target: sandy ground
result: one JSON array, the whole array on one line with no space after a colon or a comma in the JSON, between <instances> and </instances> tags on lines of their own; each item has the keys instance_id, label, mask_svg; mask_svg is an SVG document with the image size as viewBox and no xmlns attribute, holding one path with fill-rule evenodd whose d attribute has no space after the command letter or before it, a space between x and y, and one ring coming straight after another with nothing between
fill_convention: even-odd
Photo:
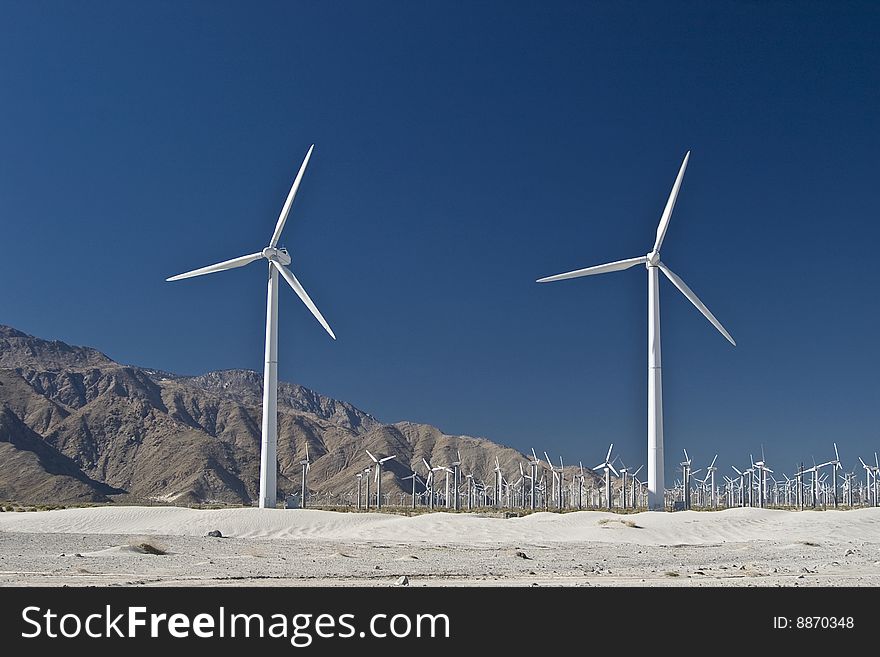
<instances>
[{"instance_id":1,"label":"sandy ground","mask_svg":"<svg viewBox=\"0 0 880 657\"><path fill-rule=\"evenodd\" d=\"M471 514L434 513L410 517L376 513L341 513L313 510L265 510L255 509L199 510L169 507L101 507L52 511L0 514L0 585L81 586L142 585L395 586L399 577L407 576L411 586L880 586L880 508L839 511L786 511L737 508L714 512L647 513L624 515L589 511L563 514L541 513L509 519ZM163 549L164 555L145 553L139 546L144 543ZM220 530L224 538L206 537L209 530Z\"/></svg>"}]
</instances>

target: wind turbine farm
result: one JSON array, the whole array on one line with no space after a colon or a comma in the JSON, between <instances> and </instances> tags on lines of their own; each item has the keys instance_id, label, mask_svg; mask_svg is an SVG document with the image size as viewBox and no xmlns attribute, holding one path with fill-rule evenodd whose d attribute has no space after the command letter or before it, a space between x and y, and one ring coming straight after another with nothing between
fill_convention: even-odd
<instances>
[{"instance_id":1,"label":"wind turbine farm","mask_svg":"<svg viewBox=\"0 0 880 657\"><path fill-rule=\"evenodd\" d=\"M182 2L163 8L77 4L56 12L31 3L9 3L0 26L6 64L0 130L5 165L0 174L0 586L657 587L880 587L880 440L875 250L880 238L877 168L878 9L869 3L725 3L687 7L598 3L487 3L344 3L222 3L214 12ZM545 607L524 594L510 596L505 622L534 617ZM636 595L624 605L596 603L639 621L660 606ZM533 632L555 650L560 619ZM685 604L672 606L676 628L690 618Z\"/></svg>"}]
</instances>

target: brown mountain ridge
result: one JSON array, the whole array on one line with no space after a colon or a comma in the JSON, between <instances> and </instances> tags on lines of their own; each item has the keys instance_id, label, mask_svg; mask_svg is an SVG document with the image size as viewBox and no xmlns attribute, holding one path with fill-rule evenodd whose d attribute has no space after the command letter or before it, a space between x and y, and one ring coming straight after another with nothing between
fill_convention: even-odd
<instances>
[{"instance_id":1,"label":"brown mountain ridge","mask_svg":"<svg viewBox=\"0 0 880 657\"><path fill-rule=\"evenodd\" d=\"M118 363L95 349L44 340L0 324L0 499L30 503L139 502L252 504L258 496L262 376L254 371L229 370L188 377ZM371 463L365 452L398 457L384 465L382 487L396 503L399 492L410 492L411 482L402 480L414 469L424 478L423 458L436 465L448 465L460 451L463 471L491 485L496 456L507 476L519 478L519 464L526 461L521 453L485 439L448 435L433 426L406 422L387 425L350 404L326 397L297 384L279 383L278 498L301 490L301 462L307 446L312 462L307 481L311 497L319 502L339 501L356 487L355 475Z\"/></svg>"}]
</instances>

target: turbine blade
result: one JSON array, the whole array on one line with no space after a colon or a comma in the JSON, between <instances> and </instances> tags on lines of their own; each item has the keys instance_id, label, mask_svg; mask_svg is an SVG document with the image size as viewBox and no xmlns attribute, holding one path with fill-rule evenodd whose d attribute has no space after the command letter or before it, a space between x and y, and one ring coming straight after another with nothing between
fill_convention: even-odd
<instances>
[{"instance_id":1,"label":"turbine blade","mask_svg":"<svg viewBox=\"0 0 880 657\"><path fill-rule=\"evenodd\" d=\"M262 252L254 254L246 255L204 267L184 273L173 276L166 279L167 282L180 280L225 270L244 266L263 257Z\"/></svg>"},{"instance_id":2,"label":"turbine blade","mask_svg":"<svg viewBox=\"0 0 880 657\"><path fill-rule=\"evenodd\" d=\"M613 272L614 271L624 270L639 264L644 264L647 259L645 255L640 257L589 267L569 272L546 277L538 279L536 282L541 283L557 281L591 275Z\"/></svg>"},{"instance_id":3,"label":"turbine blade","mask_svg":"<svg viewBox=\"0 0 880 657\"><path fill-rule=\"evenodd\" d=\"M377 463L379 462L376 458L369 450L365 450L368 455L371 459L372 460Z\"/></svg>"},{"instance_id":4,"label":"turbine blade","mask_svg":"<svg viewBox=\"0 0 880 657\"><path fill-rule=\"evenodd\" d=\"M608 453L607 453L605 461L608 462L610 458L613 447L613 443L611 443L609 447Z\"/></svg>"},{"instance_id":5,"label":"turbine blade","mask_svg":"<svg viewBox=\"0 0 880 657\"><path fill-rule=\"evenodd\" d=\"M658 252L662 245L670 220L688 162L690 154L689 150L685 156L661 217L658 227L653 251Z\"/></svg>"},{"instance_id":6,"label":"turbine blade","mask_svg":"<svg viewBox=\"0 0 880 657\"><path fill-rule=\"evenodd\" d=\"M715 462L716 462L717 458L718 455L716 454L713 458L713 460L710 466L709 466L710 468L713 467Z\"/></svg>"},{"instance_id":7,"label":"turbine blade","mask_svg":"<svg viewBox=\"0 0 880 657\"><path fill-rule=\"evenodd\" d=\"M613 473L617 476L620 477L620 476L619 472L615 469L613 465L609 463L608 466Z\"/></svg>"},{"instance_id":8,"label":"turbine blade","mask_svg":"<svg viewBox=\"0 0 880 657\"><path fill-rule=\"evenodd\" d=\"M392 456L385 457L379 460L379 463L383 463L385 462L396 458L396 455L390 455Z\"/></svg>"},{"instance_id":9,"label":"turbine blade","mask_svg":"<svg viewBox=\"0 0 880 657\"><path fill-rule=\"evenodd\" d=\"M661 270L666 276L678 289L684 296L688 298L691 302L734 347L737 344L727 331L691 289L682 280L664 264L660 261L659 266Z\"/></svg>"},{"instance_id":10,"label":"turbine blade","mask_svg":"<svg viewBox=\"0 0 880 657\"><path fill-rule=\"evenodd\" d=\"M291 271L284 266L272 260L272 263L278 270L294 291L332 338L335 340L336 337L329 325L302 286Z\"/></svg>"},{"instance_id":11,"label":"turbine blade","mask_svg":"<svg viewBox=\"0 0 880 657\"><path fill-rule=\"evenodd\" d=\"M274 247L277 245L289 214L295 196L299 187L306 168L314 148L314 143L309 149L289 192L288 196L280 213L274 232L270 241L269 246Z\"/></svg>"}]
</instances>

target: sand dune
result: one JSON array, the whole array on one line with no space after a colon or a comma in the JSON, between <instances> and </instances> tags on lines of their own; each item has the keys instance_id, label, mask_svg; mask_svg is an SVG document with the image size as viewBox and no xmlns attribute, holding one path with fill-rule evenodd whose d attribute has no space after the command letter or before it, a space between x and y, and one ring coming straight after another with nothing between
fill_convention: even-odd
<instances>
[{"instance_id":1,"label":"sand dune","mask_svg":"<svg viewBox=\"0 0 880 657\"><path fill-rule=\"evenodd\" d=\"M242 509L202 510L173 507L98 507L0 515L0 530L11 532L99 534L143 534L177 536L203 536L210 530L220 530L225 537L248 539L312 539L346 541L392 541L398 543L492 544L530 542L595 542L646 545L705 545L730 542L804 540L843 542L850 540L880 541L880 508L845 511L801 512L746 508L714 512L644 513L625 515L592 511L573 512L568 514L538 513L519 518L505 519L474 514L430 513L410 517L378 513L342 513L318 510Z\"/></svg>"},{"instance_id":2,"label":"sand dune","mask_svg":"<svg viewBox=\"0 0 880 657\"><path fill-rule=\"evenodd\" d=\"M417 583L453 585L520 584L805 585L880 585L880 508L847 511L799 512L759 509L732 509L715 512L642 513L626 515L589 511L563 514L541 513L511 519L475 514L432 513L409 517L377 513L342 513L314 510L264 510L253 508L206 510L170 507L98 507L39 512L0 514L0 584L92 584L99 582L170 584L264 583L285 585L377 583L405 573ZM152 555L137 547L146 539L170 554ZM205 537L210 530L222 531L224 540Z\"/></svg>"}]
</instances>

